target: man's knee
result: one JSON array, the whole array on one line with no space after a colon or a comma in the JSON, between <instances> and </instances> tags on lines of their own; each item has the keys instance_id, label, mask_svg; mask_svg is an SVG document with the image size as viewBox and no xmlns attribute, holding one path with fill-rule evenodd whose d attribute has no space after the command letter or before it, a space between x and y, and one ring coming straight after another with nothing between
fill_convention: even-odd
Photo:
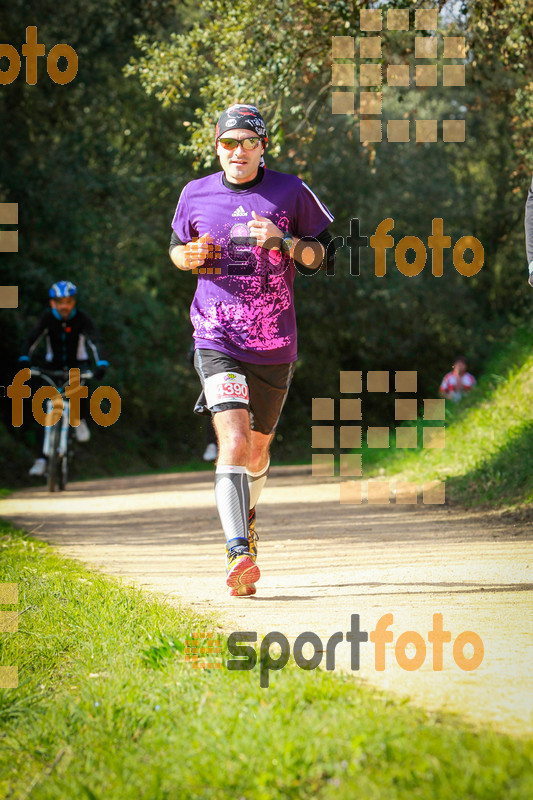
<instances>
[{"instance_id":1,"label":"man's knee","mask_svg":"<svg viewBox=\"0 0 533 800\"><path fill-rule=\"evenodd\" d=\"M240 410L232 410L227 412L221 411L214 414L214 424L219 442L219 446L221 454L225 453L226 459L230 453L242 458L247 458L250 446L250 430L248 413Z\"/></svg>"},{"instance_id":2,"label":"man's knee","mask_svg":"<svg viewBox=\"0 0 533 800\"><path fill-rule=\"evenodd\" d=\"M251 472L256 472L262 469L268 463L272 436L266 436L262 434L257 434L256 432L252 432L250 445L249 468Z\"/></svg>"},{"instance_id":3,"label":"man's knee","mask_svg":"<svg viewBox=\"0 0 533 800\"><path fill-rule=\"evenodd\" d=\"M230 429L218 434L219 438L219 442L221 447L239 451L243 450L248 451L249 447L249 437L246 432L241 430Z\"/></svg>"}]
</instances>

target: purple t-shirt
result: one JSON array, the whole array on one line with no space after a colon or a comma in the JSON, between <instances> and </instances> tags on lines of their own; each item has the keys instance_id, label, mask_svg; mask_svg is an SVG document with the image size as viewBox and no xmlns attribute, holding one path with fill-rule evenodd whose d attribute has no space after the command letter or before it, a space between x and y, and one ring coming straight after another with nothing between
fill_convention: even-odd
<instances>
[{"instance_id":1,"label":"purple t-shirt","mask_svg":"<svg viewBox=\"0 0 533 800\"><path fill-rule=\"evenodd\" d=\"M297 343L293 285L295 274L294 261L287 255L256 246L252 247L246 240L250 235L246 223L252 220L252 211L271 220L279 229L300 237L314 237L323 231L333 219L331 213L302 180L295 176L265 169L262 181L247 190L235 191L225 186L220 172L189 182L182 191L171 226L181 242L186 243L207 233L212 237L215 257L208 259L198 273L198 284L191 307L191 314L196 348L214 349L246 362L269 364L289 363L297 359Z\"/></svg>"}]
</instances>

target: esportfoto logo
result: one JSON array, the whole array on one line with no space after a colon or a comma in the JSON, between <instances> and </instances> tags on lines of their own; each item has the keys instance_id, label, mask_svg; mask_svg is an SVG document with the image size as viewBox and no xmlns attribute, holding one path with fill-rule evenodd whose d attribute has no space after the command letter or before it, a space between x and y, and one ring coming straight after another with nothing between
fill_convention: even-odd
<instances>
[{"instance_id":1,"label":"esportfoto logo","mask_svg":"<svg viewBox=\"0 0 533 800\"><path fill-rule=\"evenodd\" d=\"M386 17L388 31L410 31L410 9L360 9L359 60L356 66L355 36L332 36L332 86L348 88L332 92L332 113L360 117L360 142L412 142L412 120L415 124L415 139L417 143L438 141L440 124L443 142L464 142L466 138L466 122L464 118L434 119L416 118L388 119L385 133L382 122L383 101L393 96L392 88L410 87L425 90L438 86L441 74L443 87L464 87L466 83L466 40L464 36L448 36L444 29L439 30L438 9L415 9L414 65L406 59L406 63L383 65L388 59L381 46L387 41L382 37L383 23ZM359 85L359 113L355 107L355 88Z\"/></svg>"}]
</instances>

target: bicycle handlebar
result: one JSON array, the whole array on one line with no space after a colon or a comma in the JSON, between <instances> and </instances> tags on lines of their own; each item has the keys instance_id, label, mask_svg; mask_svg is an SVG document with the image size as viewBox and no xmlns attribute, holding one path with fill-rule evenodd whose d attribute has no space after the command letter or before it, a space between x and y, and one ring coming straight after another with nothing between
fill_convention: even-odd
<instances>
[{"instance_id":1,"label":"bicycle handlebar","mask_svg":"<svg viewBox=\"0 0 533 800\"><path fill-rule=\"evenodd\" d=\"M58 387L55 381L57 379L63 380L65 384L70 380L70 369L58 370L44 370L38 367L30 367L31 376L43 378L50 386ZM80 373L80 380L91 380L94 376L93 371L89 370Z\"/></svg>"}]
</instances>

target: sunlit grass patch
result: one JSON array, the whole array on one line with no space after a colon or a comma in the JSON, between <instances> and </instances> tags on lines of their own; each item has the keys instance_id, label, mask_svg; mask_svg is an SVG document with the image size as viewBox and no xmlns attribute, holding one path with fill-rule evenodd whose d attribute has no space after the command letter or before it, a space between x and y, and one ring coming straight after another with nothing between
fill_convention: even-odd
<instances>
[{"instance_id":1,"label":"sunlit grass patch","mask_svg":"<svg viewBox=\"0 0 533 800\"><path fill-rule=\"evenodd\" d=\"M57 555L52 548L4 524L0 533L0 582L18 583L19 632L1 634L1 663L19 666L19 688L0 690L0 797L58 800L73 798L172 800L180 798L267 800L352 798L452 800L463 798L525 800L533 795L533 778L530 768L533 744L465 726L453 717L427 713L362 685L351 675L298 669L291 661L284 670L272 673L269 690L260 688L258 670L230 672L224 667L199 669L186 660L186 642L195 637L200 646L213 640L210 633L221 634L215 618L200 617L185 606L171 605ZM227 654L222 636L222 663Z\"/></svg>"}]
</instances>

